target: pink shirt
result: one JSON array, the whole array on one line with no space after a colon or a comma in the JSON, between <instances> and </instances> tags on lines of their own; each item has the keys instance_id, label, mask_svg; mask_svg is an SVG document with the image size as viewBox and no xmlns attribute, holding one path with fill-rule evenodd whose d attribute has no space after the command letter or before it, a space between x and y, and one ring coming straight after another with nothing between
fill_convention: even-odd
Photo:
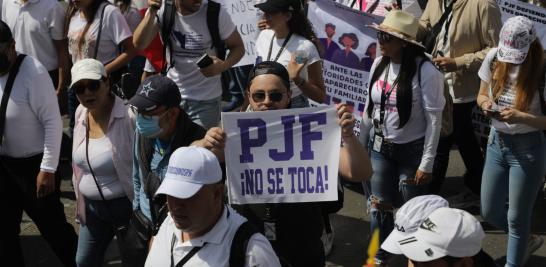
<instances>
[{"instance_id":1,"label":"pink shirt","mask_svg":"<svg viewBox=\"0 0 546 267\"><path fill-rule=\"evenodd\" d=\"M120 98L115 97L115 102L111 113L107 131L105 135L112 144L113 161L117 176L128 198L132 201L133 197L132 170L132 154L134 135L134 117L129 109ZM74 127L73 144L72 151L74 155L78 146L85 145L87 109L80 104L77 109L75 116L76 122ZM79 186L82 176L82 170L72 163L73 173L73 182L77 200L76 210L77 218L81 224L85 224L85 207L84 198L80 197Z\"/></svg>"}]
</instances>

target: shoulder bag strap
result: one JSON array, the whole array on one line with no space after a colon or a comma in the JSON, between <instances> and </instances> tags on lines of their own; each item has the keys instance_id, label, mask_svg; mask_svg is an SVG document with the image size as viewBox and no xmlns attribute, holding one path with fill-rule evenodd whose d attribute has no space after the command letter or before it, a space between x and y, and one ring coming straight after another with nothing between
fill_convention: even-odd
<instances>
[{"instance_id":1,"label":"shoulder bag strap","mask_svg":"<svg viewBox=\"0 0 546 267\"><path fill-rule=\"evenodd\" d=\"M230 252L229 263L229 267L235 267L244 266L246 257L246 253L249 241L252 236L256 233L258 233L258 231L249 221L245 221L244 223L239 226L232 241Z\"/></svg>"},{"instance_id":2,"label":"shoulder bag strap","mask_svg":"<svg viewBox=\"0 0 546 267\"><path fill-rule=\"evenodd\" d=\"M225 45L220 36L219 27L218 22L219 24L219 15L221 7L219 3L212 1L208 1L207 14L207 25L212 41L212 46L216 49L217 57L224 61L226 52L225 49Z\"/></svg>"},{"instance_id":3,"label":"shoulder bag strap","mask_svg":"<svg viewBox=\"0 0 546 267\"><path fill-rule=\"evenodd\" d=\"M19 54L16 59L14 64L10 70L6 85L3 91L3 94L0 106L0 145L2 144L6 117L7 106L11 93L14 82L19 70L21 64L26 55L22 54Z\"/></svg>"},{"instance_id":4,"label":"shoulder bag strap","mask_svg":"<svg viewBox=\"0 0 546 267\"><path fill-rule=\"evenodd\" d=\"M161 71L164 76L170 67L174 65L173 58L173 54L172 47L170 39L171 34L174 24L175 16L176 12L176 8L174 4L174 0L165 0L164 7L163 16L163 20L161 25L161 29L160 33L163 44L163 57L164 63L163 67ZM170 56L168 61L166 55L167 49L171 50L170 51Z\"/></svg>"},{"instance_id":5,"label":"shoulder bag strap","mask_svg":"<svg viewBox=\"0 0 546 267\"><path fill-rule=\"evenodd\" d=\"M436 36L440 33L440 32L443 24L451 12L455 1L452 1L448 7L446 8L439 21L433 26L431 30L435 37Z\"/></svg>"},{"instance_id":6,"label":"shoulder bag strap","mask_svg":"<svg viewBox=\"0 0 546 267\"><path fill-rule=\"evenodd\" d=\"M104 4L102 9L100 18L98 32L95 47L93 59L97 59L98 52L101 36L103 22L104 12L105 14L105 9L108 4Z\"/></svg>"}]
</instances>

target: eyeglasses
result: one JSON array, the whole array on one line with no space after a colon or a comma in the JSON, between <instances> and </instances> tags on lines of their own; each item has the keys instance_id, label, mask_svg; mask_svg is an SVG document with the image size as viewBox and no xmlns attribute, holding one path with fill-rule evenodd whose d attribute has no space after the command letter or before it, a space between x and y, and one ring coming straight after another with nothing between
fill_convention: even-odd
<instances>
[{"instance_id":1,"label":"eyeglasses","mask_svg":"<svg viewBox=\"0 0 546 267\"><path fill-rule=\"evenodd\" d=\"M77 83L72 86L72 90L74 90L74 93L77 94L82 94L84 93L86 88L91 92L93 92L93 93L99 90L101 83L101 81L99 80L89 80L88 82L78 83Z\"/></svg>"},{"instance_id":2,"label":"eyeglasses","mask_svg":"<svg viewBox=\"0 0 546 267\"><path fill-rule=\"evenodd\" d=\"M267 94L270 101L276 102L280 102L283 98L284 95L288 93L286 92L272 92L268 94ZM266 93L262 91L258 91L251 94L253 101L258 102L262 102L264 101L266 97Z\"/></svg>"},{"instance_id":3,"label":"eyeglasses","mask_svg":"<svg viewBox=\"0 0 546 267\"><path fill-rule=\"evenodd\" d=\"M169 109L167 109L162 112L157 114L152 114L154 115L149 114L149 113L145 115L141 113L139 113L135 110L133 110L134 112L140 116L141 116L145 119L151 120L152 119L156 116L160 119L166 115L168 113ZM132 108L134 108L133 106Z\"/></svg>"},{"instance_id":4,"label":"eyeglasses","mask_svg":"<svg viewBox=\"0 0 546 267\"><path fill-rule=\"evenodd\" d=\"M384 43L389 42L395 38L394 36L384 32L380 31L378 31L377 34L377 38L380 42Z\"/></svg>"}]
</instances>

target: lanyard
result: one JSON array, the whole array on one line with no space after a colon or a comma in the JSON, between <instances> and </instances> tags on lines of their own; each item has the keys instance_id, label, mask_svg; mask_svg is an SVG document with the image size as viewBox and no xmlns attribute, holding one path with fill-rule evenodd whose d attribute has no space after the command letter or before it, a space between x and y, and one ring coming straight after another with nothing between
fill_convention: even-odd
<instances>
[{"instance_id":1,"label":"lanyard","mask_svg":"<svg viewBox=\"0 0 546 267\"><path fill-rule=\"evenodd\" d=\"M379 126L380 125L382 126L384 122L385 112L386 101L390 98L390 96L394 90L398 82L398 75L394 82L391 86L390 90L387 92L386 86L387 86L390 67L390 63L389 63L386 70L385 75L385 79L384 77L381 93L380 114Z\"/></svg>"},{"instance_id":2,"label":"lanyard","mask_svg":"<svg viewBox=\"0 0 546 267\"><path fill-rule=\"evenodd\" d=\"M195 247L187 254L175 265L174 264L174 260L173 253L174 247L176 243L176 235L173 233L171 241L171 261L170 266L173 267L180 267L182 266L188 261L201 249L207 244L206 242L202 245L204 246L196 247Z\"/></svg>"},{"instance_id":3,"label":"lanyard","mask_svg":"<svg viewBox=\"0 0 546 267\"><path fill-rule=\"evenodd\" d=\"M292 32L289 32L288 36L285 39L274 60L276 62L279 58L286 46L292 35ZM271 59L272 48L275 37L275 35L273 35L272 39L271 39L268 53L267 60L268 61L270 61Z\"/></svg>"}]
</instances>

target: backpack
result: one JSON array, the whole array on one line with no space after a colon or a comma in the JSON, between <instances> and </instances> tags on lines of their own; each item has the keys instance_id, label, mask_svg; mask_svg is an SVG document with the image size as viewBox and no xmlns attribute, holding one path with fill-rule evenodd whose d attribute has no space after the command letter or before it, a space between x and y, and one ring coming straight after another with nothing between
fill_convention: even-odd
<instances>
[{"instance_id":1,"label":"backpack","mask_svg":"<svg viewBox=\"0 0 546 267\"><path fill-rule=\"evenodd\" d=\"M449 92L449 88L446 84L444 79L444 97L446 101L444 108L442 112L442 119L441 126L440 137L444 137L448 136L452 133L453 129L453 101L451 96ZM418 67L418 83L421 88L421 69L422 65L427 61L422 59Z\"/></svg>"},{"instance_id":2,"label":"backpack","mask_svg":"<svg viewBox=\"0 0 546 267\"><path fill-rule=\"evenodd\" d=\"M171 33L174 25L176 10L174 3L174 0L165 0L163 18L163 23L161 24L160 35L163 42L163 57L165 60L162 72L164 74L168 71L170 67L174 65L173 53L171 52L168 62L166 59L166 50L172 51L171 37ZM214 47L216 51L216 57L222 60L224 60L226 56L226 48L225 44L221 38L218 25L219 21L219 15L221 7L219 3L209 0L206 13L207 25L212 41L212 47Z\"/></svg>"},{"instance_id":3,"label":"backpack","mask_svg":"<svg viewBox=\"0 0 546 267\"><path fill-rule=\"evenodd\" d=\"M546 103L544 99L544 92L546 85L546 65L542 65L542 74L540 77L539 85L537 89L539 94L539 101L541 108L542 113L546 116ZM496 53L493 59L490 64L490 70L492 76L494 71L495 70L497 61L498 61L497 57ZM546 130L545 133L546 135Z\"/></svg>"}]
</instances>

